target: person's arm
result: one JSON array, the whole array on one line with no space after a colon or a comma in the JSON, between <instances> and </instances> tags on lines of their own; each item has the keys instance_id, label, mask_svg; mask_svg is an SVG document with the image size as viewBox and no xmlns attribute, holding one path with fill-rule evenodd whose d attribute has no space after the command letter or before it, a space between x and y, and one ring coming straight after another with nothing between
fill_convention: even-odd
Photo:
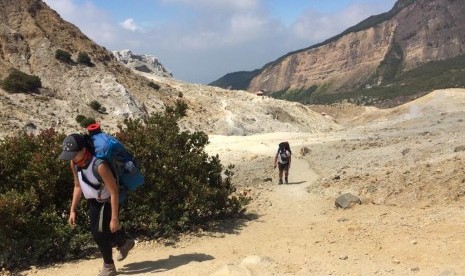
<instances>
[{"instance_id":1,"label":"person's arm","mask_svg":"<svg viewBox=\"0 0 465 276\"><path fill-rule=\"evenodd\" d=\"M75 226L76 224L76 209L79 203L80 199L82 195L82 191L80 185L77 173L77 171L72 161L71 160L70 165L73 175L73 180L74 186L72 200L70 211L69 219L68 221L71 226Z\"/></svg>"},{"instance_id":2,"label":"person's arm","mask_svg":"<svg viewBox=\"0 0 465 276\"><path fill-rule=\"evenodd\" d=\"M278 159L278 153L277 153L274 158L274 160L273 164L274 168L276 168Z\"/></svg>"},{"instance_id":3,"label":"person's arm","mask_svg":"<svg viewBox=\"0 0 465 276\"><path fill-rule=\"evenodd\" d=\"M110 193L111 212L110 231L115 232L120 229L119 222L119 189L117 185L116 180L112 173L111 169L109 167L107 163L103 163L98 166L98 172L101 177L104 184Z\"/></svg>"},{"instance_id":4,"label":"person's arm","mask_svg":"<svg viewBox=\"0 0 465 276\"><path fill-rule=\"evenodd\" d=\"M290 152L289 154L288 167L290 169L292 157L291 158L292 154Z\"/></svg>"}]
</instances>

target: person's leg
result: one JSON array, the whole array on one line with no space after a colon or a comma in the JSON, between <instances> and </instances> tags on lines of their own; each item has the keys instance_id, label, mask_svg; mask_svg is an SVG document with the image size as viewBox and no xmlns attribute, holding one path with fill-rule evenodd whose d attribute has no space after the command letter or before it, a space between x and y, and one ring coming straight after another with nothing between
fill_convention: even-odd
<instances>
[{"instance_id":1,"label":"person's leg","mask_svg":"<svg viewBox=\"0 0 465 276\"><path fill-rule=\"evenodd\" d=\"M114 263L112 255L112 243L110 237L109 223L111 218L111 209L109 204L100 203L94 200L89 200L90 218L90 222L91 232L94 240L98 246L105 264L112 264Z\"/></svg>"},{"instance_id":2,"label":"person's leg","mask_svg":"<svg viewBox=\"0 0 465 276\"><path fill-rule=\"evenodd\" d=\"M288 167L284 172L285 180L285 184L288 184L288 180L289 170Z\"/></svg>"},{"instance_id":3,"label":"person's leg","mask_svg":"<svg viewBox=\"0 0 465 276\"><path fill-rule=\"evenodd\" d=\"M105 220L108 220L108 223L105 224L109 227L108 228L106 233L108 233L108 238L110 242L113 246L120 247L124 245L126 241L126 237L125 232L121 229L113 233L110 231L109 226L111 219L111 205L108 201L106 204L105 216ZM121 226L121 221L120 224Z\"/></svg>"},{"instance_id":4,"label":"person's leg","mask_svg":"<svg viewBox=\"0 0 465 276\"><path fill-rule=\"evenodd\" d=\"M111 234L111 231L109 231L110 235L109 238L112 244L117 247L118 253L116 259L117 261L121 261L125 259L127 256L129 252L135 245L135 241L132 239L127 238L126 234L123 230L119 230ZM111 218L111 210L109 214L110 220ZM109 207L111 206L110 204Z\"/></svg>"},{"instance_id":5,"label":"person's leg","mask_svg":"<svg viewBox=\"0 0 465 276\"><path fill-rule=\"evenodd\" d=\"M282 180L283 176L283 169L282 164L278 164L279 170L279 180L278 184L283 184L283 178Z\"/></svg>"}]
</instances>

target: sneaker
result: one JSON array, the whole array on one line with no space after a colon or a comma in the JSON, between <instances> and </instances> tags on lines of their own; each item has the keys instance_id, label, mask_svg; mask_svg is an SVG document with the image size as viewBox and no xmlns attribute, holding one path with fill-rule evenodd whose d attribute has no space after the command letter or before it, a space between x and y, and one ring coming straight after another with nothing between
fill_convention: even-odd
<instances>
[{"instance_id":1,"label":"sneaker","mask_svg":"<svg viewBox=\"0 0 465 276\"><path fill-rule=\"evenodd\" d=\"M120 261L124 260L127 256L129 252L134 246L135 245L135 241L131 239L127 239L123 245L122 247L117 248L119 252L119 253L116 259L118 260L116 261Z\"/></svg>"},{"instance_id":2,"label":"sneaker","mask_svg":"<svg viewBox=\"0 0 465 276\"><path fill-rule=\"evenodd\" d=\"M284 184L283 183L282 178L281 180L280 178L278 185Z\"/></svg>"},{"instance_id":3,"label":"sneaker","mask_svg":"<svg viewBox=\"0 0 465 276\"><path fill-rule=\"evenodd\" d=\"M116 268L114 264L104 264L103 268L102 269L98 275L99 276L116 276L117 274Z\"/></svg>"},{"instance_id":4,"label":"sneaker","mask_svg":"<svg viewBox=\"0 0 465 276\"><path fill-rule=\"evenodd\" d=\"M288 184L288 178L285 178L285 184Z\"/></svg>"}]
</instances>

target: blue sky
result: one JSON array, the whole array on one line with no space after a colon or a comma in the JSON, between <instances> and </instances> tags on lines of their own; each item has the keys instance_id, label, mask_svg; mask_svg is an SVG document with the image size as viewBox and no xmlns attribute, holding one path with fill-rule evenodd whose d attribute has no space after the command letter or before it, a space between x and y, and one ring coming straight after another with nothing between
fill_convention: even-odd
<instances>
[{"instance_id":1,"label":"blue sky","mask_svg":"<svg viewBox=\"0 0 465 276\"><path fill-rule=\"evenodd\" d=\"M206 84L232 72L257 69L289 52L308 47L332 37L368 17L388 11L394 6L395 0L131 0L44 0L48 5L59 13L61 17L79 27L81 31L94 41L110 50L118 50L129 49L138 54L147 54L156 56L163 65L172 72L175 78L189 82Z\"/></svg>"}]
</instances>

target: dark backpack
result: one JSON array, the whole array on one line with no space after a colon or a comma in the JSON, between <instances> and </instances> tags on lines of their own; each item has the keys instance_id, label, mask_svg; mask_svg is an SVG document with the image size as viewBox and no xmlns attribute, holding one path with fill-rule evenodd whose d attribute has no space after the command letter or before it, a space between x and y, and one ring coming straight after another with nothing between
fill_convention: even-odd
<instances>
[{"instance_id":1,"label":"dark backpack","mask_svg":"<svg viewBox=\"0 0 465 276\"><path fill-rule=\"evenodd\" d=\"M289 161L289 156L287 152L285 151L289 151L290 154L290 150L289 143L285 142L283 142L279 144L278 150L278 154L280 158L279 159L281 160L282 164L287 164Z\"/></svg>"}]
</instances>

